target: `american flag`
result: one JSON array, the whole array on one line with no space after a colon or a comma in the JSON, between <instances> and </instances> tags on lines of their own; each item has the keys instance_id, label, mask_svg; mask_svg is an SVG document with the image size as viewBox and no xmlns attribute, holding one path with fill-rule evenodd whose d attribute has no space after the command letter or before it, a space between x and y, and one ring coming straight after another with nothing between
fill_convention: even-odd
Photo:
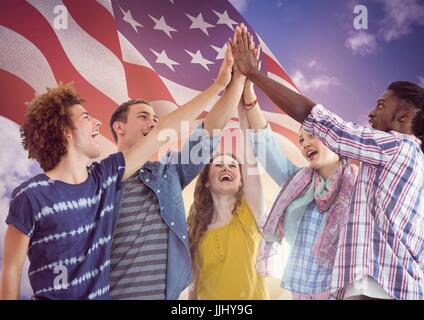
<instances>
[{"instance_id":1,"label":"american flag","mask_svg":"<svg viewBox=\"0 0 424 320\"><path fill-rule=\"evenodd\" d=\"M1 248L5 227L4 221L8 210L8 199L13 188L40 170L34 161L28 161L19 141L18 125L22 124L26 111L25 103L33 98L35 92L42 93L48 87L55 87L60 82L73 82L78 92L87 100L85 107L97 118L106 124L117 105L131 98L142 98L150 100L159 118L189 100L212 83L222 61L227 39L232 36L235 26L242 22L253 30L236 9L226 0L43 0L0 0L0 147L3 153L0 159L0 245ZM281 112L263 93L257 90L260 104L285 150L300 158L297 146L297 132L300 125ZM258 35L254 34L255 42L262 45L261 59L263 71L276 80L296 91L295 85L267 46ZM115 150L111 134L103 125L104 154ZM27 299L31 294L27 276L24 270L21 294ZM229 124L229 128L238 128L236 115ZM206 106L206 112L202 113L198 120L203 119L211 106ZM3 256L0 248L0 262Z\"/></svg>"},{"instance_id":2,"label":"american flag","mask_svg":"<svg viewBox=\"0 0 424 320\"><path fill-rule=\"evenodd\" d=\"M90 112L104 123L108 123L110 115L117 105L131 98L143 98L151 101L159 117L173 110L190 99L210 85L217 73L223 58L226 40L233 35L235 26L242 22L252 29L235 8L226 0L203 1L195 0L62 0L16 0L0 2L0 84L1 88L0 103L0 114L18 124L22 123L26 109L24 102L31 100L35 92L44 92L46 87L55 87L59 81L67 83L73 81L77 90L87 101L86 106ZM295 148L298 124L279 111L265 95L257 89L260 103L274 131ZM263 51L261 56L262 66L269 76L297 91L296 86L260 37L254 33L255 42L261 44ZM104 129L103 133L107 139L112 140L110 132ZM228 127L238 127L235 117ZM205 111L198 120L207 116Z\"/></svg>"}]
</instances>

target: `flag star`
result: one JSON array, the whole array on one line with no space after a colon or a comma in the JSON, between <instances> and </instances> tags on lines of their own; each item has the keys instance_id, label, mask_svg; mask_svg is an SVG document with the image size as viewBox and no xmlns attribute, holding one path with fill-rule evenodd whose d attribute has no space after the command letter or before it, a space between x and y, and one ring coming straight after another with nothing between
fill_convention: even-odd
<instances>
[{"instance_id":1,"label":"flag star","mask_svg":"<svg viewBox=\"0 0 424 320\"><path fill-rule=\"evenodd\" d=\"M214 64L214 63L204 58L203 57L199 49L195 54L187 50L185 50L192 58L191 63L195 64L199 64L209 71L208 64Z\"/></svg>"},{"instance_id":2,"label":"flag star","mask_svg":"<svg viewBox=\"0 0 424 320\"><path fill-rule=\"evenodd\" d=\"M164 64L170 68L171 70L175 72L173 65L180 65L177 62L169 58L166 53L165 50L162 50L162 52L160 54L152 49L150 49L156 56L157 58L155 62L158 63Z\"/></svg>"},{"instance_id":3,"label":"flag star","mask_svg":"<svg viewBox=\"0 0 424 320\"><path fill-rule=\"evenodd\" d=\"M215 26L204 21L203 17L201 13L198 13L200 14L196 17L191 16L187 14L186 15L192 22L191 26L188 28L193 29L197 28L202 30L205 34L209 36L207 28L215 27Z\"/></svg>"},{"instance_id":4,"label":"flag star","mask_svg":"<svg viewBox=\"0 0 424 320\"><path fill-rule=\"evenodd\" d=\"M131 25L132 28L138 33L137 27L144 27L139 23L133 18L131 13L129 9L126 13L120 6L120 8L121 10L124 15L123 20Z\"/></svg>"},{"instance_id":5,"label":"flag star","mask_svg":"<svg viewBox=\"0 0 424 320\"><path fill-rule=\"evenodd\" d=\"M237 25L238 23L230 18L226 10L222 13L222 14L214 10L213 10L215 14L219 17L217 24L223 24L227 25L230 29L234 31L234 29L233 25Z\"/></svg>"},{"instance_id":6,"label":"flag star","mask_svg":"<svg viewBox=\"0 0 424 320\"><path fill-rule=\"evenodd\" d=\"M227 47L227 43L226 42L222 48L214 46L215 45L210 45L218 54L215 59L217 60L221 60L224 59L225 53Z\"/></svg>"},{"instance_id":7,"label":"flag star","mask_svg":"<svg viewBox=\"0 0 424 320\"><path fill-rule=\"evenodd\" d=\"M165 20L163 16L159 19L157 19L154 17L150 15L149 16L155 23L155 25L153 29L158 30L160 30L164 32L172 39L170 32L177 32L177 30L168 25Z\"/></svg>"}]
</instances>

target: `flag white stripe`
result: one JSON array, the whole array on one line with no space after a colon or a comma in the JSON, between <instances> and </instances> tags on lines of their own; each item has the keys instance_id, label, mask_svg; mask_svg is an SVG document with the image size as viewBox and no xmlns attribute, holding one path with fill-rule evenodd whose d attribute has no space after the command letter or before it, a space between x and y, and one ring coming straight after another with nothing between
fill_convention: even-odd
<instances>
[{"instance_id":1,"label":"flag white stripe","mask_svg":"<svg viewBox=\"0 0 424 320\"><path fill-rule=\"evenodd\" d=\"M18 33L3 26L0 26L0 39L3 39L0 43L0 68L13 74L24 81L36 91L40 93L45 91L46 87L55 87L57 84L54 75L46 58L34 44Z\"/></svg>"},{"instance_id":2,"label":"flag white stripe","mask_svg":"<svg viewBox=\"0 0 424 320\"><path fill-rule=\"evenodd\" d=\"M285 80L279 76L273 73L268 71L267 73L269 78L270 78L280 83L293 91L297 93L299 93L299 92L295 87Z\"/></svg>"},{"instance_id":3,"label":"flag white stripe","mask_svg":"<svg viewBox=\"0 0 424 320\"><path fill-rule=\"evenodd\" d=\"M264 111L263 112L267 120L278 124L296 133L299 131L300 127L300 123L285 114L276 113L272 112Z\"/></svg>"},{"instance_id":4,"label":"flag white stripe","mask_svg":"<svg viewBox=\"0 0 424 320\"><path fill-rule=\"evenodd\" d=\"M123 61L133 64L143 66L151 69L154 70L154 69L147 60L141 54L131 43L128 39L118 31L118 36L123 57Z\"/></svg>"},{"instance_id":5,"label":"flag white stripe","mask_svg":"<svg viewBox=\"0 0 424 320\"><path fill-rule=\"evenodd\" d=\"M178 105L181 105L189 101L202 92L179 84L162 76L160 76L161 79L164 83L170 92L170 93Z\"/></svg>"},{"instance_id":6,"label":"flag white stripe","mask_svg":"<svg viewBox=\"0 0 424 320\"><path fill-rule=\"evenodd\" d=\"M269 56L284 70L284 69L281 65L278 60L274 55L270 49L258 34L256 34L260 42L261 47L261 51Z\"/></svg>"},{"instance_id":7,"label":"flag white stripe","mask_svg":"<svg viewBox=\"0 0 424 320\"><path fill-rule=\"evenodd\" d=\"M98 3L102 5L102 6L106 8L105 9L109 11L114 18L113 7L111 1L112 0L97 0Z\"/></svg>"},{"instance_id":8,"label":"flag white stripe","mask_svg":"<svg viewBox=\"0 0 424 320\"><path fill-rule=\"evenodd\" d=\"M52 29L56 34L65 52L76 69L84 78L104 94L117 103L121 103L128 100L127 86L124 68L121 61L113 54L113 52L83 30L74 20L71 15L68 15L68 29L59 29L55 28L53 23L56 17L54 13L54 6L63 5L62 1L54 0L47 1L39 0L26 0L32 5L51 23ZM109 71L106 74L105 70Z\"/></svg>"},{"instance_id":9,"label":"flag white stripe","mask_svg":"<svg viewBox=\"0 0 424 320\"><path fill-rule=\"evenodd\" d=\"M156 100L152 101L149 101L150 105L152 106L155 111L156 115L160 118L161 118L166 115L175 110L179 107L175 105L175 104L169 101L163 100Z\"/></svg>"}]
</instances>

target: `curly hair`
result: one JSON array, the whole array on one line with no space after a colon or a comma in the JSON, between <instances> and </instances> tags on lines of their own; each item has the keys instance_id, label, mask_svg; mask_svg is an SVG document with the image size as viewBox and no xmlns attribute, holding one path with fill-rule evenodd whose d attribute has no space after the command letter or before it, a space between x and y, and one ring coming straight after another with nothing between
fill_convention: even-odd
<instances>
[{"instance_id":1,"label":"curly hair","mask_svg":"<svg viewBox=\"0 0 424 320\"><path fill-rule=\"evenodd\" d=\"M415 136L422 140L421 148L424 152L424 89L416 84L406 81L397 81L390 84L387 89L393 92L396 97L403 103L405 103L413 107L417 111L413 120L412 125L412 130Z\"/></svg>"},{"instance_id":2,"label":"curly hair","mask_svg":"<svg viewBox=\"0 0 424 320\"><path fill-rule=\"evenodd\" d=\"M197 263L196 262L196 255L199 244L202 237L205 234L207 227L211 222L213 214L213 201L210 189L206 187L208 180L210 166L213 160L222 154L216 153L211 159L199 175L196 184L194 194L194 201L190 208L189 214L187 220L189 239L189 246L193 272L196 276L199 270ZM241 203L243 196L244 196L242 183L235 196L236 200L232 213L234 216ZM240 164L235 155L231 154L227 154L230 156ZM241 167L239 167L240 171Z\"/></svg>"},{"instance_id":3,"label":"curly hair","mask_svg":"<svg viewBox=\"0 0 424 320\"><path fill-rule=\"evenodd\" d=\"M54 88L47 88L47 92L40 95L36 95L31 101L27 103L28 111L24 122L20 129L21 136L24 149L28 151L28 158L37 160L43 170L48 171L54 168L59 162L63 155L67 154L67 148L68 142L65 136L65 131L74 129L71 117L71 106L85 102L76 92L72 83L64 84L60 83L58 87Z\"/></svg>"}]
</instances>

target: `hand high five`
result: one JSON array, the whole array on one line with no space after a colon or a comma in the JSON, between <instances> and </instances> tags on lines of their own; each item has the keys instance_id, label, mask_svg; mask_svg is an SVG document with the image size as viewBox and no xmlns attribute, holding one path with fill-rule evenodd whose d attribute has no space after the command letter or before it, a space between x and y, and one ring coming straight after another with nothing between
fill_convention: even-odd
<instances>
[{"instance_id":1,"label":"hand high five","mask_svg":"<svg viewBox=\"0 0 424 320\"><path fill-rule=\"evenodd\" d=\"M260 51L259 45L256 49L255 44L253 40L253 36L248 32L244 24L240 24L240 26L237 26L232 40L231 42L231 46L234 58L234 61L241 73L247 75L250 71L257 70L259 66L258 60Z\"/></svg>"}]
</instances>

